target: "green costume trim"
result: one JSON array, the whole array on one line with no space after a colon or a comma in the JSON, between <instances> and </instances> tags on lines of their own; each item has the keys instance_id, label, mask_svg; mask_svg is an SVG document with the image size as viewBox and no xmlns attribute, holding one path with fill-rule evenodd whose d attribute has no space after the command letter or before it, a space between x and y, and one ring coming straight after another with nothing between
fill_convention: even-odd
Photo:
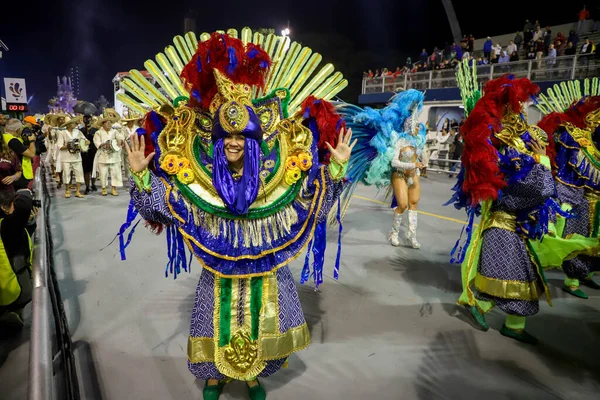
<instances>
[{"instance_id":1,"label":"green costume trim","mask_svg":"<svg viewBox=\"0 0 600 400\"><path fill-rule=\"evenodd\" d=\"M331 162L328 167L330 172L330 174L334 180L340 180L344 178L346 174L348 167L349 163L347 162L343 164L343 167L336 163L332 162Z\"/></svg>"},{"instance_id":2,"label":"green costume trim","mask_svg":"<svg viewBox=\"0 0 600 400\"><path fill-rule=\"evenodd\" d=\"M219 329L220 333L219 342L219 346L223 347L229 344L230 340L230 332L231 310L232 286L232 279L224 278L215 278L220 280L221 289L220 300L220 308Z\"/></svg>"},{"instance_id":3,"label":"green costume trim","mask_svg":"<svg viewBox=\"0 0 600 400\"><path fill-rule=\"evenodd\" d=\"M259 335L260 316L259 316L262 305L263 283L263 277L255 277L251 279L250 283L251 289L250 306L251 316L251 340L257 340Z\"/></svg>"},{"instance_id":4,"label":"green costume trim","mask_svg":"<svg viewBox=\"0 0 600 400\"><path fill-rule=\"evenodd\" d=\"M276 201L266 207L260 208L250 209L247 215L243 216L237 216L230 213L226 208L215 206L207 202L200 197L191 189L186 185L181 183L176 176L174 178L174 183L185 197L192 201L192 203L204 211L219 217L238 220L243 219L260 219L275 214L288 205L295 199L302 187L302 179L301 179L288 188L284 194Z\"/></svg>"},{"instance_id":5,"label":"green costume trim","mask_svg":"<svg viewBox=\"0 0 600 400\"><path fill-rule=\"evenodd\" d=\"M541 156L540 157L540 164L541 164L550 170L551 170L551 163L549 157L543 155Z\"/></svg>"},{"instance_id":6,"label":"green costume trim","mask_svg":"<svg viewBox=\"0 0 600 400\"><path fill-rule=\"evenodd\" d=\"M524 330L525 328L526 321L526 317L522 316L512 315L508 314L506 318L505 326L513 330Z\"/></svg>"}]
</instances>

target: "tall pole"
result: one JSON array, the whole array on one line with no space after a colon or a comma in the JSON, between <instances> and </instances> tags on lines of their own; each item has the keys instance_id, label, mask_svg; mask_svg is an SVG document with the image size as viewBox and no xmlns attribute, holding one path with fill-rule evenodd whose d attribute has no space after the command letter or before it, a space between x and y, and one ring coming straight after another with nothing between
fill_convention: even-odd
<instances>
[{"instance_id":1,"label":"tall pole","mask_svg":"<svg viewBox=\"0 0 600 400\"><path fill-rule=\"evenodd\" d=\"M459 43L462 37L461 31L457 17L451 0L442 0L448 19L451 29L454 41L457 43Z\"/></svg>"}]
</instances>

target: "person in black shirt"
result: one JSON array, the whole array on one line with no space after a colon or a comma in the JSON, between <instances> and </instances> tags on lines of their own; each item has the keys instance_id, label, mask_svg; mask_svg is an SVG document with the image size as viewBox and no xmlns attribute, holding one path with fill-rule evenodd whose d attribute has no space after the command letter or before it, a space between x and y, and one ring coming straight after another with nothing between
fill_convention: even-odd
<instances>
[{"instance_id":1,"label":"person in black shirt","mask_svg":"<svg viewBox=\"0 0 600 400\"><path fill-rule=\"evenodd\" d=\"M94 159L97 151L97 149L94 144L93 139L95 133L98 129L92 127L93 123L93 118L90 114L83 117L84 127L80 130L90 143L88 152L82 153L82 158L84 174L84 179L86 187L85 192L86 195L93 191L97 191L95 184L96 179L91 177L93 170ZM91 186L89 185L91 180Z\"/></svg>"},{"instance_id":2,"label":"person in black shirt","mask_svg":"<svg viewBox=\"0 0 600 400\"><path fill-rule=\"evenodd\" d=\"M26 138L21 138L21 133L23 129L23 125L19 119L10 119L6 125L3 140L18 157L21 164L23 174L20 179L13 184L15 189L16 190L28 187L29 183L33 178L33 160L36 155L36 148L35 144L36 140L36 136L30 131L30 135Z\"/></svg>"},{"instance_id":3,"label":"person in black shirt","mask_svg":"<svg viewBox=\"0 0 600 400\"><path fill-rule=\"evenodd\" d=\"M21 311L31 300L33 286L31 278L31 255L32 249L27 227L33 207L33 197L31 191L27 189L21 189L15 193L10 191L0 191L0 237L1 241L0 254L0 263L1 275L3 280L0 284L0 331L11 331L22 327Z\"/></svg>"}]
</instances>

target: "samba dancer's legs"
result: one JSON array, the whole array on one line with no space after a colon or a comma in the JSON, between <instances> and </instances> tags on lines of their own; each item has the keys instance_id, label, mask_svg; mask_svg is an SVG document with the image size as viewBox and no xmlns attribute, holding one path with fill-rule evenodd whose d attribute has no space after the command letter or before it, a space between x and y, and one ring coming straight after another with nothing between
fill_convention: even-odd
<instances>
[{"instance_id":1,"label":"samba dancer's legs","mask_svg":"<svg viewBox=\"0 0 600 400\"><path fill-rule=\"evenodd\" d=\"M418 213L417 209L420 198L420 180L419 176L415 174L413 177L413 185L408 187L408 230L406 233L406 237L408 244L412 246L415 249L419 249L420 245L416 238L417 229Z\"/></svg>"},{"instance_id":2,"label":"samba dancer's legs","mask_svg":"<svg viewBox=\"0 0 600 400\"><path fill-rule=\"evenodd\" d=\"M408 187L404 175L397 172L392 173L391 181L395 197L398 204L394 212L394 220L392 228L389 234L388 239L392 245L396 247L400 245L400 241L399 237L402 218L403 214L408 207L409 202L408 197Z\"/></svg>"}]
</instances>

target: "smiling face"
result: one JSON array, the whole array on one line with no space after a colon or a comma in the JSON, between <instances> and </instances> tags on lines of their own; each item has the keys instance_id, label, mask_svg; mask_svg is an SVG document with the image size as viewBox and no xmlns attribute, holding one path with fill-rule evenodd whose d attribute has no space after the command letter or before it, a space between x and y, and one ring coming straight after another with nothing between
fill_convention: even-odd
<instances>
[{"instance_id":1,"label":"smiling face","mask_svg":"<svg viewBox=\"0 0 600 400\"><path fill-rule=\"evenodd\" d=\"M224 148L226 157L230 165L234 165L239 164L243 161L244 153L244 146L245 140L244 136L238 135L229 135L223 139L224 141Z\"/></svg>"}]
</instances>

